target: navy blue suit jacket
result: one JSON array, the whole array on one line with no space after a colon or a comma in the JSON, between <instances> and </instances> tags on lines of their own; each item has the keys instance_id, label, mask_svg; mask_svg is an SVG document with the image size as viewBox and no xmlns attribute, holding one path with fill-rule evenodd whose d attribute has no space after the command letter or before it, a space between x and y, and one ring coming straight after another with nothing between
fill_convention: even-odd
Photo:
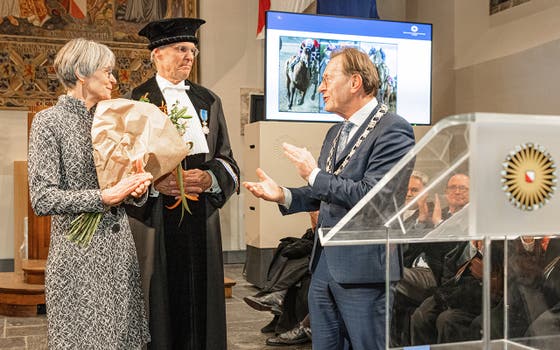
<instances>
[{"instance_id":1,"label":"navy blue suit jacket","mask_svg":"<svg viewBox=\"0 0 560 350\"><path fill-rule=\"evenodd\" d=\"M373 188L372 187L414 146L414 136L412 128L406 120L395 114L387 113L377 124L354 154L345 168L339 175L333 175L325 170L328 155L334 140L342 124L335 125L327 132L317 164L321 170L317 176L313 185L289 189L292 194L292 202L289 209L279 206L284 215L298 212L320 210L318 227L332 227ZM313 270L322 249L324 249L330 273L337 282L343 284L385 283L385 245L372 245L321 247L316 234L310 269ZM404 203L409 177L413 164L410 164L409 171L403 172L402 180L391 183L394 188L387 188L383 191L386 195L385 203ZM355 134L339 158L343 160L378 109L378 105ZM401 273L401 260L400 253L391 254L391 280L399 280ZM372 215L372 226L381 225L384 218Z\"/></svg>"}]
</instances>

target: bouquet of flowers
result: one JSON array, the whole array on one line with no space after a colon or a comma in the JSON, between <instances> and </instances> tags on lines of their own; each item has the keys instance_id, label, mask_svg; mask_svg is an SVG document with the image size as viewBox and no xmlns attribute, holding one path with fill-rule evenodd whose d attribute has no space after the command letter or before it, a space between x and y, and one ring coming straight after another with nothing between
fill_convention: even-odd
<instances>
[{"instance_id":1,"label":"bouquet of flowers","mask_svg":"<svg viewBox=\"0 0 560 350\"><path fill-rule=\"evenodd\" d=\"M123 178L133 173L147 171L152 174L155 181L173 170L189 152L189 148L178 133L174 123L166 114L153 104L124 99L115 99L98 102L92 126L92 133L93 153L99 185L102 190L111 187ZM104 213L82 213L72 222L68 238L72 241L84 246L89 244Z\"/></svg>"},{"instance_id":2,"label":"bouquet of flowers","mask_svg":"<svg viewBox=\"0 0 560 350\"><path fill-rule=\"evenodd\" d=\"M166 206L166 208L172 210L182 204L181 213L181 218L179 224L181 223L184 216L185 211L191 214L187 199L194 201L198 201L198 195L185 193L183 178L183 168L181 162L179 162L175 171L177 182L180 192L180 197L172 206ZM188 116L186 107L180 107L177 103L173 105L170 111L168 111L167 106L163 103L159 108L162 112L168 114L170 120L173 124L181 137L185 134L187 126L187 119L193 118L189 114ZM148 92L140 98L140 101L149 103ZM192 149L193 144L190 141L186 143L188 150Z\"/></svg>"}]
</instances>

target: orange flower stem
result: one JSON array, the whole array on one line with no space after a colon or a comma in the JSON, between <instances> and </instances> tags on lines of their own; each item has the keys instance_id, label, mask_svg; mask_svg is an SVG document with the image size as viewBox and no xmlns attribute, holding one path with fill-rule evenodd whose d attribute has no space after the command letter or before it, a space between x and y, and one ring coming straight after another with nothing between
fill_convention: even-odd
<instances>
[{"instance_id":1,"label":"orange flower stem","mask_svg":"<svg viewBox=\"0 0 560 350\"><path fill-rule=\"evenodd\" d=\"M184 197L192 201L199 201L199 198L197 194L185 194ZM181 198L179 198L174 204L167 206L166 207L166 208L171 210L177 208L182 202Z\"/></svg>"},{"instance_id":2,"label":"orange flower stem","mask_svg":"<svg viewBox=\"0 0 560 350\"><path fill-rule=\"evenodd\" d=\"M199 199L199 198L198 194L185 194L184 196L188 199L192 201L198 201Z\"/></svg>"},{"instance_id":3,"label":"orange flower stem","mask_svg":"<svg viewBox=\"0 0 560 350\"><path fill-rule=\"evenodd\" d=\"M177 199L177 200L173 205L167 206L165 207L170 210L177 208L182 201L180 200L182 199Z\"/></svg>"}]
</instances>

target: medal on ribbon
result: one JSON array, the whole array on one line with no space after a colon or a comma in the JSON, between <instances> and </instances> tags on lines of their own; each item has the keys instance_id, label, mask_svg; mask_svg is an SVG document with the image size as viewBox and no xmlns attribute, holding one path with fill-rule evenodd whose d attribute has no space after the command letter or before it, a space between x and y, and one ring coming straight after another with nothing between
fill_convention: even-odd
<instances>
[{"instance_id":1,"label":"medal on ribbon","mask_svg":"<svg viewBox=\"0 0 560 350\"><path fill-rule=\"evenodd\" d=\"M207 119L208 121L208 111L204 109L201 109L200 112L200 116L202 123L202 130L205 135L208 135L210 131L209 129Z\"/></svg>"}]
</instances>

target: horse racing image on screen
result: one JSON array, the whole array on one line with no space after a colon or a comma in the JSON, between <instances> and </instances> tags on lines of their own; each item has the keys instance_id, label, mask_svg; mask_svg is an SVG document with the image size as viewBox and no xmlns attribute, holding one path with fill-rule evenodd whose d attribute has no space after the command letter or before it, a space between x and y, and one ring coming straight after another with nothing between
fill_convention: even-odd
<instances>
[{"instance_id":1,"label":"horse racing image on screen","mask_svg":"<svg viewBox=\"0 0 560 350\"><path fill-rule=\"evenodd\" d=\"M385 103L391 112L396 112L397 80L396 72L397 66L397 45L379 43L339 41L335 40L320 40L302 37L280 37L281 47L279 51L279 71L278 104L280 112L329 113L324 111L322 98L318 96L317 87L321 82L324 70L330 59L330 55L334 50L345 47L354 47L368 53L370 58L377 68L380 80L380 86L377 97L378 101Z\"/></svg>"},{"instance_id":2,"label":"horse racing image on screen","mask_svg":"<svg viewBox=\"0 0 560 350\"><path fill-rule=\"evenodd\" d=\"M302 121L339 121L339 117L324 110L322 96L316 90L321 81L323 73L333 51L345 47L356 47L367 54L378 69L380 85L376 100L387 105L390 111L398 113L413 124L430 124L431 106L431 25L339 17L276 12L267 13L266 74L266 120Z\"/></svg>"}]
</instances>

